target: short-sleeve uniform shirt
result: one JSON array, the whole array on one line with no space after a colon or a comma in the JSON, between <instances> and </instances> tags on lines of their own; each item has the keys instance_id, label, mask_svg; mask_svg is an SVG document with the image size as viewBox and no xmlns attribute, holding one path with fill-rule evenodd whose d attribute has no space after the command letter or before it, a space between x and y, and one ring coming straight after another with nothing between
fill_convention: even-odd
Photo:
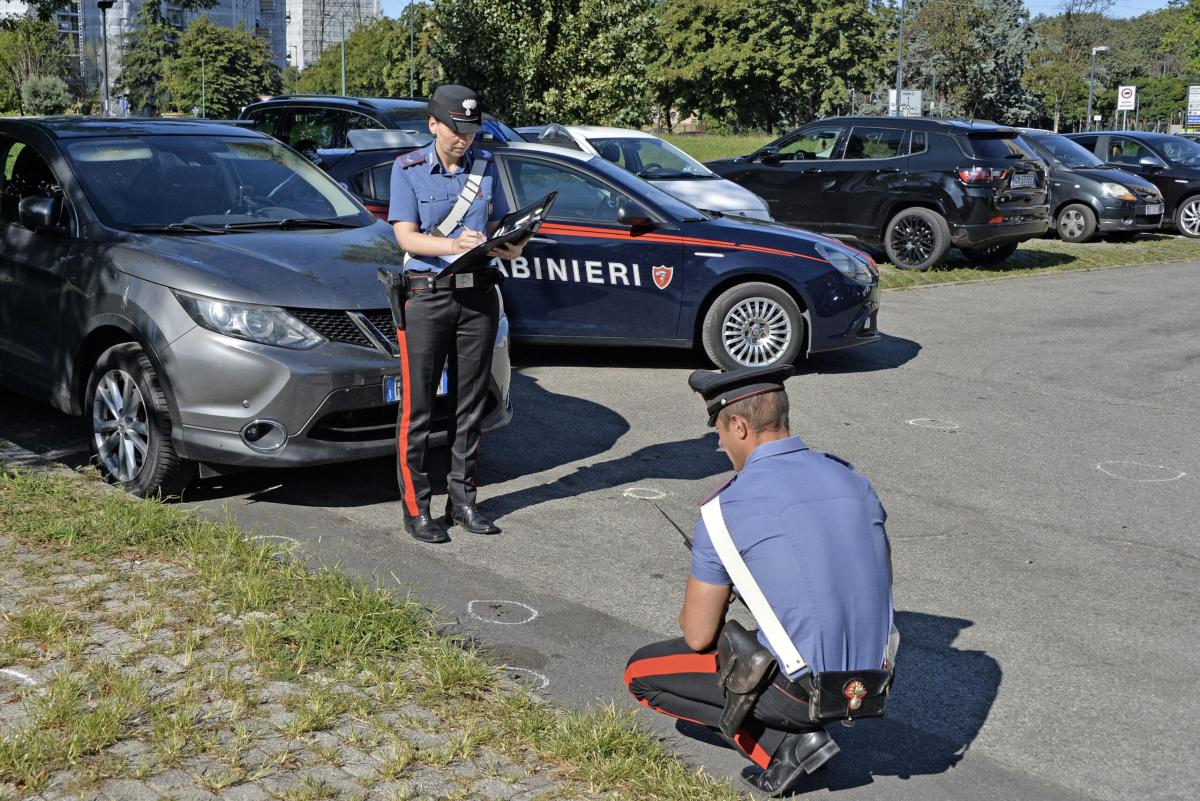
<instances>
[{"instance_id":1,"label":"short-sleeve uniform shirt","mask_svg":"<svg viewBox=\"0 0 1200 801\"><path fill-rule=\"evenodd\" d=\"M435 142L398 157L393 165L390 182L391 191L389 205L388 222L412 222L417 224L419 232L429 235L447 217L464 187L475 159L484 159L488 162L482 177L481 190L458 225L447 236L456 237L466 228L486 234L488 222L502 219L509 210L492 154L486 150L471 148L465 155L458 170L450 173L444 168L435 150ZM414 255L404 268L408 271L439 271L452 261L451 257L421 256Z\"/></svg>"},{"instance_id":2,"label":"short-sleeve uniform shirt","mask_svg":"<svg viewBox=\"0 0 1200 801\"><path fill-rule=\"evenodd\" d=\"M753 451L735 480L719 493L722 514L735 546L802 657L816 672L880 669L893 617L885 511L867 480L840 461L809 450L800 438L795 436L762 444ZM701 518L695 528L691 575L702 582L718 585L732 584ZM760 629L759 641L774 653ZM793 679L808 671L802 670L788 677Z\"/></svg>"}]
</instances>

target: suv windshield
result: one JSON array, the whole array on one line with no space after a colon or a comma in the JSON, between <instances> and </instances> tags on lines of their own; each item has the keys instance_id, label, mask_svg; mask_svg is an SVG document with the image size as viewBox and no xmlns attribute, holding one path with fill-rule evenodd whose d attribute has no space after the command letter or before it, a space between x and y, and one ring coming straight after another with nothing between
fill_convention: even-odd
<instances>
[{"instance_id":1,"label":"suv windshield","mask_svg":"<svg viewBox=\"0 0 1200 801\"><path fill-rule=\"evenodd\" d=\"M1030 142L1034 148L1038 150L1061 166L1067 169L1078 169L1107 166L1090 151L1077 143L1060 135L1039 135L1029 137Z\"/></svg>"},{"instance_id":2,"label":"suv windshield","mask_svg":"<svg viewBox=\"0 0 1200 801\"><path fill-rule=\"evenodd\" d=\"M1174 139L1162 141L1159 145L1164 154L1174 163L1187 166L1200 166L1200 143L1179 137Z\"/></svg>"},{"instance_id":3,"label":"suv windshield","mask_svg":"<svg viewBox=\"0 0 1200 801\"><path fill-rule=\"evenodd\" d=\"M326 226L331 222L354 226L369 224L374 218L312 163L271 139L219 138L185 135L142 135L134 136L76 139L65 144L65 152L93 208L105 224L118 228L182 226L190 233L219 232L227 225L249 228L244 224L287 220L287 227L303 227L307 221Z\"/></svg>"},{"instance_id":4,"label":"suv windshield","mask_svg":"<svg viewBox=\"0 0 1200 801\"><path fill-rule=\"evenodd\" d=\"M634 137L592 138L587 140L602 158L618 165L643 178L659 180L664 179L705 179L717 177L699 162L671 144L656 138Z\"/></svg>"},{"instance_id":5,"label":"suv windshield","mask_svg":"<svg viewBox=\"0 0 1200 801\"><path fill-rule=\"evenodd\" d=\"M968 135L967 140L975 158L992 159L1030 159L1035 158L1025 150L1015 138L1003 136L992 136Z\"/></svg>"}]
</instances>

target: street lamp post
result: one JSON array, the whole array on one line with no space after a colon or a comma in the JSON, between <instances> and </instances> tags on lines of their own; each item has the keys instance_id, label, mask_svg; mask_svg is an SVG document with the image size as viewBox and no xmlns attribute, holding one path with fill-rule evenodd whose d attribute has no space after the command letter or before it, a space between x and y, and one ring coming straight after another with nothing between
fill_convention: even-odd
<instances>
[{"instance_id":1,"label":"street lamp post","mask_svg":"<svg viewBox=\"0 0 1200 801\"><path fill-rule=\"evenodd\" d=\"M102 99L102 116L108 116L110 103L109 92L108 38L106 12L115 5L115 0L98 0L97 5L101 12L102 16L103 65L103 73L102 82L103 86Z\"/></svg>"},{"instance_id":2,"label":"street lamp post","mask_svg":"<svg viewBox=\"0 0 1200 801\"><path fill-rule=\"evenodd\" d=\"M409 97L415 96L414 87L414 67L413 63L414 53L414 38L415 18L412 7L412 0L408 2L410 38L409 39L410 48L409 57Z\"/></svg>"},{"instance_id":3,"label":"street lamp post","mask_svg":"<svg viewBox=\"0 0 1200 801\"><path fill-rule=\"evenodd\" d=\"M1089 83L1089 91L1087 109L1086 129L1091 130L1093 125L1092 114L1094 90L1095 66L1097 53L1109 51L1108 46L1101 45L1091 48L1091 63Z\"/></svg>"},{"instance_id":4,"label":"street lamp post","mask_svg":"<svg viewBox=\"0 0 1200 801\"><path fill-rule=\"evenodd\" d=\"M345 47L346 43L345 34L345 15L337 16L340 25L341 43L341 95L346 96L346 54ZM334 19L333 15L322 15L328 19Z\"/></svg>"},{"instance_id":5,"label":"street lamp post","mask_svg":"<svg viewBox=\"0 0 1200 801\"><path fill-rule=\"evenodd\" d=\"M205 57L202 53L201 58L201 118L206 118L206 94L205 71Z\"/></svg>"},{"instance_id":6,"label":"street lamp post","mask_svg":"<svg viewBox=\"0 0 1200 801\"><path fill-rule=\"evenodd\" d=\"M903 46L904 30L905 0L901 0L899 10L899 23L898 40L897 61L895 87L896 96L895 101L895 110L892 116L901 117L901 101L903 66Z\"/></svg>"}]
</instances>

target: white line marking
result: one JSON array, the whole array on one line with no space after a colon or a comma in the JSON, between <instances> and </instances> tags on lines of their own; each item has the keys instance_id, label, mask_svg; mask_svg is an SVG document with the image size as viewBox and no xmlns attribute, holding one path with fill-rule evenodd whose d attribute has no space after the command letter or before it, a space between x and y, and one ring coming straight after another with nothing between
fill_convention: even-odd
<instances>
[{"instance_id":1,"label":"white line marking","mask_svg":"<svg viewBox=\"0 0 1200 801\"><path fill-rule=\"evenodd\" d=\"M282 540L297 545L301 545L300 541L294 538L283 535L255 535L247 538L250 541L273 540Z\"/></svg>"},{"instance_id":2,"label":"white line marking","mask_svg":"<svg viewBox=\"0 0 1200 801\"><path fill-rule=\"evenodd\" d=\"M956 430L960 428L959 424L950 421L928 418L918 418L905 421L910 425L944 431Z\"/></svg>"},{"instance_id":3,"label":"white line marking","mask_svg":"<svg viewBox=\"0 0 1200 801\"><path fill-rule=\"evenodd\" d=\"M495 600L473 600L467 603L467 611L470 616L482 622L503 625L522 625L531 622L539 616L538 611L526 604L520 602L494 599ZM524 620L516 621L503 621L487 618L480 615L475 611L475 604L502 604L520 607L527 611L528 615Z\"/></svg>"},{"instance_id":4,"label":"white line marking","mask_svg":"<svg viewBox=\"0 0 1200 801\"><path fill-rule=\"evenodd\" d=\"M549 681L545 675L526 668L518 667L507 665L501 667L506 672L517 672L529 674L535 680L534 689L537 691L543 690L548 687Z\"/></svg>"},{"instance_id":5,"label":"white line marking","mask_svg":"<svg viewBox=\"0 0 1200 801\"><path fill-rule=\"evenodd\" d=\"M1122 480L1133 481L1139 483L1147 483L1173 481L1178 480L1186 476L1186 472L1160 465L1155 465L1123 460L1111 460L1098 463L1096 468L1107 475ZM1120 471L1120 465L1125 465L1157 471L1174 471L1176 475L1152 478L1138 478L1120 474L1109 469L1109 465Z\"/></svg>"},{"instance_id":6,"label":"white line marking","mask_svg":"<svg viewBox=\"0 0 1200 801\"><path fill-rule=\"evenodd\" d=\"M660 500L667 497L667 493L657 489L645 487L632 487L624 491L623 496L643 500Z\"/></svg>"},{"instance_id":7,"label":"white line marking","mask_svg":"<svg viewBox=\"0 0 1200 801\"><path fill-rule=\"evenodd\" d=\"M29 685L33 686L37 686L37 681L28 675L20 671L9 668L0 668L0 673L19 679Z\"/></svg>"}]
</instances>

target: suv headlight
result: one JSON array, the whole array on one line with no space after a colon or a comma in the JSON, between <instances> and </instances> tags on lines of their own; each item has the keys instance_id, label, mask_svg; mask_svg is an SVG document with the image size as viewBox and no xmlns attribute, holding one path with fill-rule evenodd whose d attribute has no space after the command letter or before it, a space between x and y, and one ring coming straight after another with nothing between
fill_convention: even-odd
<instances>
[{"instance_id":1,"label":"suv headlight","mask_svg":"<svg viewBox=\"0 0 1200 801\"><path fill-rule=\"evenodd\" d=\"M183 307L198 325L217 333L262 344L307 351L327 340L281 308L244 304L174 292Z\"/></svg>"},{"instance_id":2,"label":"suv headlight","mask_svg":"<svg viewBox=\"0 0 1200 801\"><path fill-rule=\"evenodd\" d=\"M847 277L862 284L869 285L873 284L878 273L876 269L872 269L873 264L868 257L854 253L823 243L817 243L815 247L816 251L837 270Z\"/></svg>"},{"instance_id":3,"label":"suv headlight","mask_svg":"<svg viewBox=\"0 0 1200 801\"><path fill-rule=\"evenodd\" d=\"M1131 201L1137 200L1135 196L1129 188L1117 183L1109 182L1102 183L1102 190L1105 195L1117 199Z\"/></svg>"}]
</instances>

